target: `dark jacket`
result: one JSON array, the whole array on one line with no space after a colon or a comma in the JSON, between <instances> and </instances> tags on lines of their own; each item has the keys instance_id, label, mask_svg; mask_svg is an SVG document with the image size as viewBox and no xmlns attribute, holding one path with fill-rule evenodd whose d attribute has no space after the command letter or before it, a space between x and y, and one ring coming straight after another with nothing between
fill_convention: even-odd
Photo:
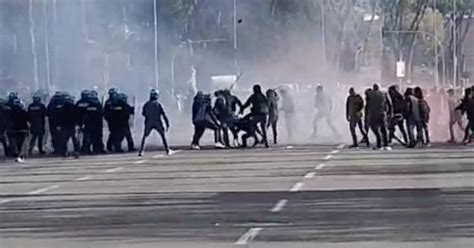
<instances>
[{"instance_id":1,"label":"dark jacket","mask_svg":"<svg viewBox=\"0 0 474 248\"><path fill-rule=\"evenodd\" d=\"M253 93L248 99L242 107L241 111L242 111L251 105L252 105L251 109L251 113L257 115L265 115L269 113L269 109L267 97L261 93Z\"/></svg>"},{"instance_id":2,"label":"dark jacket","mask_svg":"<svg viewBox=\"0 0 474 248\"><path fill-rule=\"evenodd\" d=\"M11 133L20 132L27 132L28 130L28 113L26 109L21 105L23 104L7 104L7 105L10 109L10 116L9 118L11 122L10 123L7 127L7 132Z\"/></svg>"},{"instance_id":3,"label":"dark jacket","mask_svg":"<svg viewBox=\"0 0 474 248\"><path fill-rule=\"evenodd\" d=\"M369 92L367 96L366 109L367 114L369 119L372 118L378 118L381 116L386 116L391 114L392 109L391 104L388 98L387 94L379 90L374 91L374 90Z\"/></svg>"},{"instance_id":4,"label":"dark jacket","mask_svg":"<svg viewBox=\"0 0 474 248\"><path fill-rule=\"evenodd\" d=\"M42 103L31 103L28 107L28 120L30 124L31 128L31 132L34 134L44 134L45 132L45 126L46 110L46 106Z\"/></svg>"},{"instance_id":5,"label":"dark jacket","mask_svg":"<svg viewBox=\"0 0 474 248\"><path fill-rule=\"evenodd\" d=\"M144 105L142 110L142 114L145 118L145 126L154 126L163 127L163 124L162 119L165 123L166 127L169 127L169 121L164 109L161 104L156 100L150 100Z\"/></svg>"},{"instance_id":6,"label":"dark jacket","mask_svg":"<svg viewBox=\"0 0 474 248\"><path fill-rule=\"evenodd\" d=\"M354 95L350 95L347 97L346 104L346 116L348 120L352 119L361 118L362 116L362 111L364 107L364 102L362 97L358 94Z\"/></svg>"}]
</instances>

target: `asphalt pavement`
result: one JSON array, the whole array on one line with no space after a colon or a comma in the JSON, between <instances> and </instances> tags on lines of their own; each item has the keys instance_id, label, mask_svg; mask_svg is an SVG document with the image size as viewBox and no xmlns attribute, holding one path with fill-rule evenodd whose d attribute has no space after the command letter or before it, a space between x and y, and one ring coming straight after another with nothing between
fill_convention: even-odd
<instances>
[{"instance_id":1,"label":"asphalt pavement","mask_svg":"<svg viewBox=\"0 0 474 248\"><path fill-rule=\"evenodd\" d=\"M375 151L367 149L350 150L339 144L327 145L306 145L278 146L270 148L218 150L208 149L199 151L177 150L169 157L158 151L149 151L143 158L133 154L122 154L74 158L30 158L24 165L0 160L0 247L12 248L29 247L96 247L100 248L117 247L147 248L152 247L259 247L420 247L474 247L474 148L464 146L451 146L439 144L427 149L407 149L397 148L391 151Z\"/></svg>"}]
</instances>

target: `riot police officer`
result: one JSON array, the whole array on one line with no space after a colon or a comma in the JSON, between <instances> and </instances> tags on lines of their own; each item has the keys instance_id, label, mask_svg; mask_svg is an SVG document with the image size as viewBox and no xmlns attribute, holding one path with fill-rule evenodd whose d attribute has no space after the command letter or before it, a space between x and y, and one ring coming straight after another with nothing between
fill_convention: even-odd
<instances>
[{"instance_id":1,"label":"riot police officer","mask_svg":"<svg viewBox=\"0 0 474 248\"><path fill-rule=\"evenodd\" d=\"M18 93L10 93L7 105L9 109L9 113L7 129L7 134L9 142L11 155L15 157L17 162L21 163L24 162L23 149L23 145L26 138L28 134L28 114L26 109L23 103L18 97Z\"/></svg>"},{"instance_id":2,"label":"riot police officer","mask_svg":"<svg viewBox=\"0 0 474 248\"><path fill-rule=\"evenodd\" d=\"M58 110L58 120L57 124L58 136L58 143L59 153L64 156L68 156L68 143L71 139L73 146L73 154L75 158L79 158L80 145L76 135L76 128L78 121L78 112L72 96L68 93L63 93L61 96L61 100L56 107Z\"/></svg>"},{"instance_id":3,"label":"riot police officer","mask_svg":"<svg viewBox=\"0 0 474 248\"><path fill-rule=\"evenodd\" d=\"M128 110L123 101L120 101L118 89L112 87L109 91L109 97L104 106L104 117L108 124L109 132L109 136L107 142L107 150L111 152L117 152L119 153L124 152L121 146L121 142L123 138L123 132L122 123L125 115Z\"/></svg>"},{"instance_id":4,"label":"riot police officer","mask_svg":"<svg viewBox=\"0 0 474 248\"><path fill-rule=\"evenodd\" d=\"M83 128L83 135L84 139L82 146L82 150L90 153L92 152L96 154L104 154L105 152L103 141L103 109L96 91L89 91L87 97L87 106L84 111Z\"/></svg>"},{"instance_id":5,"label":"riot police officer","mask_svg":"<svg viewBox=\"0 0 474 248\"><path fill-rule=\"evenodd\" d=\"M39 91L33 97L33 102L28 107L28 120L30 124L30 132L31 136L28 153L31 156L36 143L37 142L39 153L42 155L46 154L43 148L43 141L45 133L46 106L42 103L42 99Z\"/></svg>"},{"instance_id":6,"label":"riot police officer","mask_svg":"<svg viewBox=\"0 0 474 248\"><path fill-rule=\"evenodd\" d=\"M76 102L77 115L78 113L77 119L78 123L79 131L82 135L82 139L78 138L82 144L81 148L81 152L84 154L89 154L91 153L90 146L91 142L90 141L90 136L85 132L84 127L86 120L86 116L87 108L89 107L90 103L90 96L91 94L89 90L82 90L81 95L80 99Z\"/></svg>"},{"instance_id":7,"label":"riot police officer","mask_svg":"<svg viewBox=\"0 0 474 248\"><path fill-rule=\"evenodd\" d=\"M51 141L53 149L54 154L60 154L59 143L59 127L60 111L63 106L63 94L60 92L55 92L55 93L50 100L50 101L47 107L47 112L49 128L51 137Z\"/></svg>"},{"instance_id":8,"label":"riot police officer","mask_svg":"<svg viewBox=\"0 0 474 248\"><path fill-rule=\"evenodd\" d=\"M143 106L142 114L145 119L145 126L144 133L142 138L139 156L143 156L145 145L146 138L150 135L151 131L155 130L159 133L162 139L162 142L166 152L169 155L171 151L168 146L168 143L166 137L165 132L167 132L170 126L166 113L163 107L159 101L159 94L158 90L153 89L150 93L150 98L148 102ZM165 126L162 124L164 120Z\"/></svg>"},{"instance_id":9,"label":"riot police officer","mask_svg":"<svg viewBox=\"0 0 474 248\"><path fill-rule=\"evenodd\" d=\"M127 95L123 93L119 93L119 99L125 107L125 111L124 111L120 121L120 125L121 129L120 133L121 137L119 138L121 143L124 137L125 138L127 142L128 151L131 152L136 151L132 134L131 129L130 123L133 122L133 117L135 113L135 107L129 104Z\"/></svg>"}]
</instances>

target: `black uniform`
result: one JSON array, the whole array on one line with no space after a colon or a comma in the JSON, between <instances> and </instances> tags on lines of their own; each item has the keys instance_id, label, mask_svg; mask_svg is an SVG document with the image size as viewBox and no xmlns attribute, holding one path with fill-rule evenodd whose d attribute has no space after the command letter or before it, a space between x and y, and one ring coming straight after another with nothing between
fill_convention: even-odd
<instances>
[{"instance_id":1,"label":"black uniform","mask_svg":"<svg viewBox=\"0 0 474 248\"><path fill-rule=\"evenodd\" d=\"M51 136L51 140L53 149L55 154L60 154L59 141L59 123L61 108L63 107L64 103L64 98L58 91L51 99L47 107L47 112L49 128Z\"/></svg>"},{"instance_id":2,"label":"black uniform","mask_svg":"<svg viewBox=\"0 0 474 248\"><path fill-rule=\"evenodd\" d=\"M87 118L86 111L90 104L90 96L86 94L88 93L83 93L80 98L76 103L77 115L77 123L79 127L79 129L82 134L81 147L81 151L83 154L87 154L91 153L90 144L90 134L86 132L84 126Z\"/></svg>"},{"instance_id":3,"label":"black uniform","mask_svg":"<svg viewBox=\"0 0 474 248\"><path fill-rule=\"evenodd\" d=\"M87 106L83 111L83 137L82 152L92 152L96 154L101 154L105 153L103 141L103 112L102 105L98 99L90 97L92 98L88 99Z\"/></svg>"},{"instance_id":4,"label":"black uniform","mask_svg":"<svg viewBox=\"0 0 474 248\"><path fill-rule=\"evenodd\" d=\"M170 127L169 121L164 109L157 99L155 99L147 102L143 107L142 114L145 119L145 128L141 144L140 153L141 155L144 150L146 138L150 135L151 131L155 130L161 135L163 145L167 153L169 153L169 149L167 140L165 135L165 131ZM163 121L165 122L166 128L163 125Z\"/></svg>"},{"instance_id":5,"label":"black uniform","mask_svg":"<svg viewBox=\"0 0 474 248\"><path fill-rule=\"evenodd\" d=\"M246 117L250 119L249 124L251 128L256 128L259 123L262 132L262 136L265 147L269 147L267 138L266 129L267 115L269 114L269 110L268 101L265 95L261 91L260 85L254 85L254 92L248 99L242 107L240 112L242 113L246 108L252 105L251 109L251 113ZM250 137L249 133L243 135L242 139L243 141L242 145L245 147L248 139Z\"/></svg>"},{"instance_id":6,"label":"black uniform","mask_svg":"<svg viewBox=\"0 0 474 248\"><path fill-rule=\"evenodd\" d=\"M37 140L38 149L41 155L45 153L43 147L43 141L46 130L45 131L46 111L46 106L39 100L32 102L28 107L28 118L30 125L30 132L31 136L28 153L31 155L36 142Z\"/></svg>"},{"instance_id":7,"label":"black uniform","mask_svg":"<svg viewBox=\"0 0 474 248\"><path fill-rule=\"evenodd\" d=\"M7 118L9 122L7 126L7 134L9 142L11 155L15 157L22 157L22 148L25 140L28 134L28 115L27 111L24 107L22 102L18 99L8 102L7 106L9 109L9 117Z\"/></svg>"},{"instance_id":8,"label":"black uniform","mask_svg":"<svg viewBox=\"0 0 474 248\"><path fill-rule=\"evenodd\" d=\"M107 100L104 107L104 117L108 124L109 130L109 137L107 141L107 150L111 151L120 152L124 152L121 145L124 135L124 129L125 119L128 114L129 109L126 103L113 97ZM127 120L127 126L128 124L128 118Z\"/></svg>"},{"instance_id":9,"label":"black uniform","mask_svg":"<svg viewBox=\"0 0 474 248\"><path fill-rule=\"evenodd\" d=\"M60 102L56 106L58 113L58 120L57 124L58 128L58 148L59 154L66 156L68 155L68 143L70 139L73 145L74 153L75 158L79 157L80 145L76 135L76 127L78 123L78 111L74 103L73 99L69 96L63 96Z\"/></svg>"},{"instance_id":10,"label":"black uniform","mask_svg":"<svg viewBox=\"0 0 474 248\"><path fill-rule=\"evenodd\" d=\"M234 116L231 110L231 108L227 101L227 99L222 92L216 92L215 97L216 95L215 105L214 103L213 112L219 122L219 128L220 128L219 132L223 134L224 142L225 146L229 147L230 145L228 131L229 133L229 129L232 129L234 125L235 121Z\"/></svg>"},{"instance_id":11,"label":"black uniform","mask_svg":"<svg viewBox=\"0 0 474 248\"><path fill-rule=\"evenodd\" d=\"M120 132L121 137L120 138L120 142L122 142L123 138L125 138L127 142L127 147L129 151L136 151L130 125L130 119L131 121L133 115L135 115L135 107L130 105L127 100L127 96L123 95L122 93L120 100L123 104L125 109L122 116L120 121L120 125L122 129Z\"/></svg>"}]
</instances>

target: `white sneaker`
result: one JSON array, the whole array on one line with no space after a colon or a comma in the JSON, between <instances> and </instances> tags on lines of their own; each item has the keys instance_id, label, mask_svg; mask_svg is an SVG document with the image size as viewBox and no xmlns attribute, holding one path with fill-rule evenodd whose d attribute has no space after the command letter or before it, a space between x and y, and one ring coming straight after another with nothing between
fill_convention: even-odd
<instances>
[{"instance_id":1,"label":"white sneaker","mask_svg":"<svg viewBox=\"0 0 474 248\"><path fill-rule=\"evenodd\" d=\"M138 155L140 157L142 157L144 154L143 150L142 152L141 150Z\"/></svg>"},{"instance_id":2,"label":"white sneaker","mask_svg":"<svg viewBox=\"0 0 474 248\"><path fill-rule=\"evenodd\" d=\"M170 149L165 153L169 156L171 155L174 154L174 151Z\"/></svg>"},{"instance_id":3,"label":"white sneaker","mask_svg":"<svg viewBox=\"0 0 474 248\"><path fill-rule=\"evenodd\" d=\"M201 149L200 146L196 145L192 144L194 145L191 145L191 149L194 150L200 150Z\"/></svg>"},{"instance_id":4,"label":"white sneaker","mask_svg":"<svg viewBox=\"0 0 474 248\"><path fill-rule=\"evenodd\" d=\"M23 158L19 157L18 156L15 160L15 162L20 163L24 163L25 161Z\"/></svg>"},{"instance_id":5,"label":"white sneaker","mask_svg":"<svg viewBox=\"0 0 474 248\"><path fill-rule=\"evenodd\" d=\"M220 148L221 149L225 148L225 145L221 144L223 143L218 142L216 143L215 143L214 147L216 148Z\"/></svg>"},{"instance_id":6,"label":"white sneaker","mask_svg":"<svg viewBox=\"0 0 474 248\"><path fill-rule=\"evenodd\" d=\"M388 146L382 148L387 151L391 151L392 149L392 147Z\"/></svg>"}]
</instances>

